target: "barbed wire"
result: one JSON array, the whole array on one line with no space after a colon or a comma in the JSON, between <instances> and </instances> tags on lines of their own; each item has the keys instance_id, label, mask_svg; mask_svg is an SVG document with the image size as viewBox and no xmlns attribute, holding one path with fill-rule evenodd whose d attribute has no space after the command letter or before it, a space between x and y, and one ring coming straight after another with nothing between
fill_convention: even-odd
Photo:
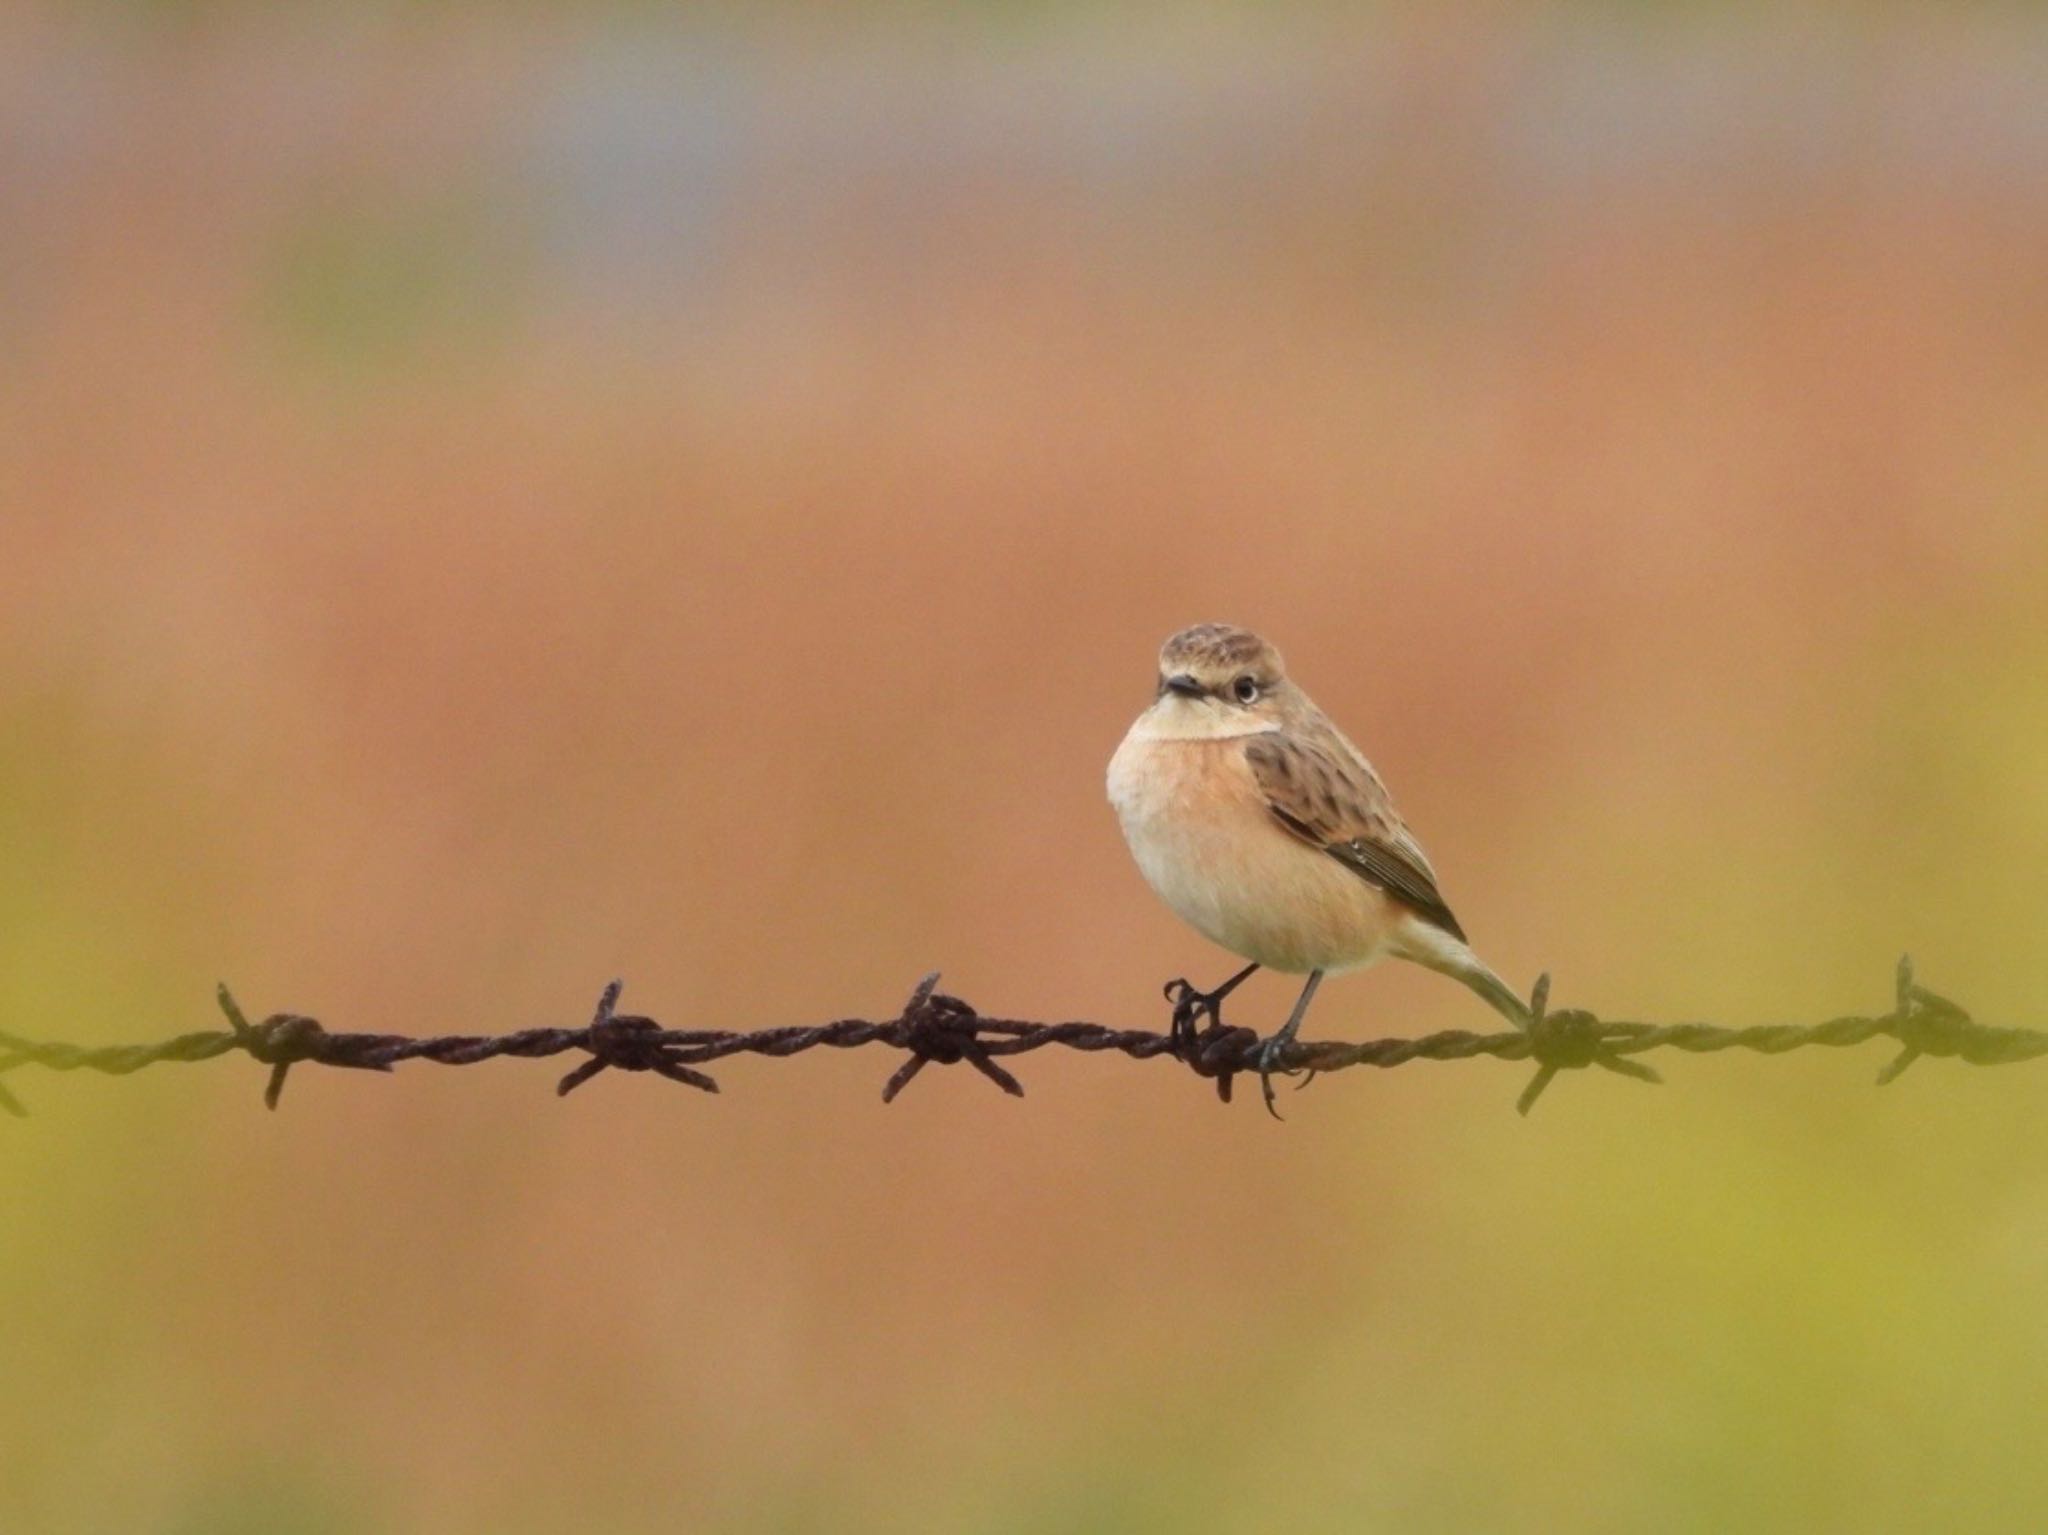
<instances>
[{"instance_id":1,"label":"barbed wire","mask_svg":"<svg viewBox=\"0 0 2048 1535\"><path fill-rule=\"evenodd\" d=\"M1271 1083L1259 1070L1261 1039L1252 1029L1224 1024L1219 1001L1178 980L1165 987L1174 1011L1168 1032L1122 1029L1084 1021L1050 1023L983 1016L964 1000L939 992L936 971L922 978L897 1017L743 1031L665 1029L652 1018L618 1013L622 981L607 985L587 1026L536 1028L500 1034L405 1035L330 1031L312 1016L278 1012L252 1025L224 984L216 995L230 1027L142 1044L91 1047L35 1041L0 1032L0 1077L27 1066L121 1076L167 1062L197 1063L240 1052L271 1068L263 1099L274 1110L292 1067L304 1064L387 1072L409 1059L460 1067L502 1057L586 1056L557 1082L563 1096L608 1069L651 1073L710 1094L720 1089L700 1065L744 1054L782 1059L813 1049L882 1045L907 1053L881 1089L889 1103L929 1064L967 1064L1012 1097L1025 1090L1001 1060L1049 1047L1174 1061L1213 1083L1226 1103L1239 1073L1258 1074L1270 1109ZM1771 1056L1810 1046L1849 1047L1885 1036L1901 1046L1876 1079L1887 1085L1923 1055L1983 1065L2008 1064L2048 1055L2048 1031L1978 1024L1963 1008L1917 984L1909 956L1897 965L1893 1007L1883 1015L1840 1017L1809 1025L1770 1024L1733 1028L1706 1023L1659 1024L1604 1020L1583 1009L1550 1010L1548 975L1533 990L1528 1029L1484 1034L1463 1030L1358 1042L1297 1040L1278 1053L1273 1071L1305 1078L1360 1066L1391 1068L1419 1060L1452 1061L1482 1057L1537 1063L1516 1105L1525 1116L1560 1071L1594 1067L1653 1084L1663 1078L1635 1056L1665 1048L1700 1054L1739 1048ZM0 1108L21 1117L26 1109L0 1081Z\"/></svg>"}]
</instances>

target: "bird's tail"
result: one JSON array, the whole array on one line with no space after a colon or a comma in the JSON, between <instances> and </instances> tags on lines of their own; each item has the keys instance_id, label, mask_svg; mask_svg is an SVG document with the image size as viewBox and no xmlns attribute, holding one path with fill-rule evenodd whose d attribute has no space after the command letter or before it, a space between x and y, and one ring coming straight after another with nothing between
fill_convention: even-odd
<instances>
[{"instance_id":1,"label":"bird's tail","mask_svg":"<svg viewBox=\"0 0 2048 1535\"><path fill-rule=\"evenodd\" d=\"M1519 1029L1526 1031L1529 1027L1530 1018L1528 1006L1493 972L1474 956L1470 956L1469 967L1450 972L1484 999Z\"/></svg>"},{"instance_id":2,"label":"bird's tail","mask_svg":"<svg viewBox=\"0 0 2048 1535\"><path fill-rule=\"evenodd\" d=\"M1529 1006L1464 943L1441 928L1418 920L1406 925L1396 952L1441 973L1459 980L1486 1001L1519 1030L1529 1029Z\"/></svg>"}]
</instances>

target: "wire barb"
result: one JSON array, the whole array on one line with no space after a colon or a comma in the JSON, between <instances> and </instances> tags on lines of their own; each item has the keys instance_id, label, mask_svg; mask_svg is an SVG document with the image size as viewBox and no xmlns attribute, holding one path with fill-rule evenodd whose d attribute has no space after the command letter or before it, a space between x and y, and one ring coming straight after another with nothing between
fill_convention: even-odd
<instances>
[{"instance_id":1,"label":"wire barb","mask_svg":"<svg viewBox=\"0 0 2048 1535\"><path fill-rule=\"evenodd\" d=\"M1548 1010L1551 976L1545 971L1532 988L1527 1031L1531 1056L1539 1066L1517 1100L1516 1111L1525 1118L1559 1071L1597 1065L1609 1071L1652 1084L1661 1084L1663 1079L1653 1068L1618 1055L1608 1043L1600 1020L1588 1011L1571 1009L1555 1012Z\"/></svg>"},{"instance_id":2,"label":"wire barb","mask_svg":"<svg viewBox=\"0 0 2048 1535\"><path fill-rule=\"evenodd\" d=\"M913 991L900 1017L902 1047L913 1053L887 1080L881 1094L883 1103L891 1103L928 1063L953 1064L964 1059L1008 1095L1022 1098L1025 1089L1010 1072L996 1064L978 1034L978 1016L971 1006L960 999L935 992L941 974L934 970L923 977Z\"/></svg>"},{"instance_id":3,"label":"wire barb","mask_svg":"<svg viewBox=\"0 0 2048 1535\"><path fill-rule=\"evenodd\" d=\"M557 1096L565 1096L609 1067L630 1071L652 1071L670 1080L716 1095L719 1089L715 1079L682 1063L679 1047L663 1042L659 1024L653 1019L636 1015L618 1016L615 1011L624 983L614 978L602 992L590 1025L579 1043L592 1057L563 1076L557 1084Z\"/></svg>"},{"instance_id":4,"label":"wire barb","mask_svg":"<svg viewBox=\"0 0 2048 1535\"><path fill-rule=\"evenodd\" d=\"M781 1059L816 1048L848 1049L881 1043L907 1053L882 1089L883 1102L892 1102L927 1064L968 1064L1011 1097L1024 1090L1002 1059L1052 1047L1176 1061L1229 1102L1235 1075L1257 1070L1262 1041L1252 1029L1225 1025L1214 1003L1197 1009L1191 987L1168 988L1175 1010L1166 1032L1114 1028L1086 1021L1052 1023L989 1017L939 989L937 971L922 978L896 1017L751 1030L666 1030L652 1018L618 1013L622 982L608 984L586 1026L532 1028L499 1034L406 1035L332 1032L307 1014L278 1013L252 1024L224 984L216 997L229 1027L141 1044L90 1047L25 1039L0 1031L0 1077L26 1066L125 1075L166 1062L195 1063L238 1052L270 1067L263 1100L275 1109L292 1066L306 1064L388 1072L415 1058L457 1067L500 1057L541 1058L579 1052L586 1057L556 1082L563 1096L610 1068L657 1075L710 1094L720 1090L701 1065L741 1054ZM1529 1027L1488 1034L1462 1030L1354 1042L1294 1040L1277 1065L1313 1075L1362 1066L1389 1068L1421 1059L1534 1061L1535 1070L1516 1103L1525 1116L1560 1072L1590 1067L1651 1083L1662 1077L1635 1057L1660 1048L1703 1054L1739 1048L1770 1056L1812 1046L1843 1048L1884 1037L1900 1049L1877 1077L1888 1084L1922 1056L1954 1058L1975 1065L2006 1064L2048 1056L2048 1031L1980 1024L1958 1004L1919 985L1909 957L1896 967L1891 1010L1879 1016L1844 1016L1809 1025L1767 1024L1731 1028L1705 1023L1659 1024L1602 1020L1586 1009L1551 1009L1547 974L1532 989ZM10 1091L0 1085L0 1109L18 1116L26 1112Z\"/></svg>"},{"instance_id":5,"label":"wire barb","mask_svg":"<svg viewBox=\"0 0 2048 1535\"><path fill-rule=\"evenodd\" d=\"M1259 967L1255 964L1240 971L1211 992L1200 992L1184 977L1166 982L1162 993L1172 1009L1168 1036L1170 1052L1199 1076L1213 1080L1220 1102L1231 1102L1234 1076L1251 1062L1254 1070L1262 1042L1253 1030L1225 1025L1222 1015L1222 1002ZM1301 1087L1315 1076L1314 1068L1309 1068ZM1270 1113L1273 1109L1268 1093L1265 1100Z\"/></svg>"},{"instance_id":6,"label":"wire barb","mask_svg":"<svg viewBox=\"0 0 2048 1535\"><path fill-rule=\"evenodd\" d=\"M2006 1036L2021 1031L1997 1030L1979 1024L1959 1005L1917 984L1911 955L1902 955L1896 970L1894 1010L1888 1019L1889 1031L1902 1043L1900 1053L1877 1074L1877 1085L1889 1085L1923 1055L1956 1056L1980 1065L1997 1061Z\"/></svg>"},{"instance_id":7,"label":"wire barb","mask_svg":"<svg viewBox=\"0 0 2048 1535\"><path fill-rule=\"evenodd\" d=\"M316 1018L295 1014L273 1014L258 1025L250 1025L225 982L217 985L217 1000L231 1027L234 1045L272 1068L263 1096L267 1109L276 1110L290 1066L303 1061L390 1071L390 1065L329 1058L326 1049L329 1037Z\"/></svg>"}]
</instances>

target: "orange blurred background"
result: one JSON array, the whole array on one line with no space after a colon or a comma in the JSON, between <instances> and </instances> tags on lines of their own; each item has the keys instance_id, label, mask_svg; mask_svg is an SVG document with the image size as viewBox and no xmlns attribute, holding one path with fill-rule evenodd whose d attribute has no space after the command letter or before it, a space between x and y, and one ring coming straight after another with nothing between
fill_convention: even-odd
<instances>
[{"instance_id":1,"label":"orange blurred background","mask_svg":"<svg viewBox=\"0 0 2048 1535\"><path fill-rule=\"evenodd\" d=\"M1103 800L1102 773L1172 628L1210 618L1257 626L1384 771L1489 961L1610 1016L1752 1023L1883 1009L1897 953L1988 1021L2046 1024L2038 939L2048 898L2048 27L2035 9L1503 7L1455 16L1382 9L811 8L28 6L0 16L0 1030L98 1044L216 1026L209 988L355 1030L490 1030L584 1021L604 980L670 1025L749 1027L891 1013L923 970L993 1013L1160 1025L1160 982L1232 969L1143 888ZM2048 1143L2040 1072L1928 1062L1876 1093L1876 1047L1778 1058L1659 1056L1664 1088L1573 1073L1519 1121L1523 1067L1477 1062L1323 1080L1276 1123L1166 1067L1047 1051L1020 1062L1024 1103L937 1067L884 1111L884 1051L725 1063L718 1099L616 1073L557 1103L558 1063L296 1074L274 1117L247 1062L110 1079L13 1073L33 1119L0 1123L0 1529L55 1532L2037 1529L2044 1516ZM1461 988L1388 968L1325 987L1309 1033L1352 1038L1491 1023ZM1260 980L1234 1019L1271 1028L1292 987Z\"/></svg>"}]
</instances>

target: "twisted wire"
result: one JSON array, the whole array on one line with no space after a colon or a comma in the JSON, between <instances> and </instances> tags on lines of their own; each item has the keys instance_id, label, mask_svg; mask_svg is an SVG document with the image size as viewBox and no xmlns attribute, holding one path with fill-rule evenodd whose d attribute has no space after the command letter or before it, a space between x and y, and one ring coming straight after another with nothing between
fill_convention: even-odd
<instances>
[{"instance_id":1,"label":"twisted wire","mask_svg":"<svg viewBox=\"0 0 2048 1535\"><path fill-rule=\"evenodd\" d=\"M1049 1047L1172 1060L1211 1082L1226 1103L1236 1076L1261 1073L1262 1040L1250 1029L1224 1024L1218 1003L1178 981L1167 988L1175 1003L1170 1031L1119 1029L1088 1021L1044 1022L983 1016L963 1000L938 992L935 972L921 979L898 1016L750 1030L666 1029L649 1017L618 1013L622 982L607 985L588 1024L488 1034L409 1035L331 1031L306 1014L278 1013L251 1024L225 985L217 991L228 1029L184 1034L153 1043L87 1047L0 1034L0 1077L27 1066L120 1076L169 1062L197 1063L240 1052L270 1067L264 1101L275 1109L291 1068L302 1064L384 1072L413 1059L460 1067L502 1057L541 1058L579 1052L586 1057L559 1079L556 1092L566 1095L608 1069L651 1073L707 1093L720 1090L702 1065L744 1054L780 1059L815 1049L883 1045L905 1053L881 1091L890 1102L929 1064L966 1064L1010 1096L1023 1096L1023 1086L1001 1061ZM1813 1024L1766 1024L1732 1028L1701 1022L1663 1024L1603 1020L1585 1009L1549 1009L1549 977L1536 983L1527 1029L1486 1033L1458 1030L1357 1042L1296 1040L1264 1063L1272 1073L1317 1075L1363 1066L1391 1068L1419 1060L1455 1061L1482 1057L1536 1063L1516 1106L1526 1115L1559 1071L1594 1067L1654 1084L1662 1077L1635 1057L1664 1048L1697 1054L1739 1049L1772 1056L1807 1047L1845 1048L1888 1037L1900 1048L1877 1076L1883 1086L1924 1055L1982 1065L2011 1064L2048 1054L2048 1031L1980 1024L1955 1003L1916 984L1910 957L1897 965L1893 1009L1879 1016L1848 1015ZM0 1081L0 1107L18 1116L26 1110Z\"/></svg>"}]
</instances>

